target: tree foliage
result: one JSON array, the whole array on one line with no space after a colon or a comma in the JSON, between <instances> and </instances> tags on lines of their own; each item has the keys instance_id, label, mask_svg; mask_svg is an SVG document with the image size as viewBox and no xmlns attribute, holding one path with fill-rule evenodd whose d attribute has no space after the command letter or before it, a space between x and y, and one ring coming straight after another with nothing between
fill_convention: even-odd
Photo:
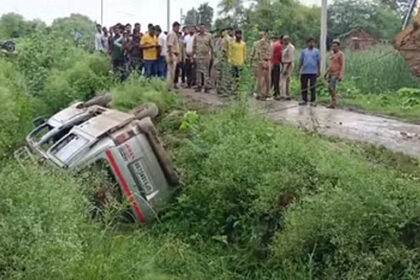
<instances>
[{"instance_id":1,"label":"tree foliage","mask_svg":"<svg viewBox=\"0 0 420 280\"><path fill-rule=\"evenodd\" d=\"M370 1L358 0L338 0L329 6L329 35L334 38L342 34L346 33L355 28L361 27L370 33L376 38L391 39L396 35L400 28L401 21L397 13L389 8L388 6Z\"/></svg>"},{"instance_id":2,"label":"tree foliage","mask_svg":"<svg viewBox=\"0 0 420 280\"><path fill-rule=\"evenodd\" d=\"M195 8L188 10L186 16L184 20L184 24L187 25L197 25L202 23L206 25L209 28L213 27L212 26L214 14L214 9L210 6L208 2L201 4L197 9Z\"/></svg>"},{"instance_id":3,"label":"tree foliage","mask_svg":"<svg viewBox=\"0 0 420 280\"><path fill-rule=\"evenodd\" d=\"M195 8L191 8L193 9L188 10L184 20L184 25L190 26L199 24L198 23L198 12Z\"/></svg>"},{"instance_id":4,"label":"tree foliage","mask_svg":"<svg viewBox=\"0 0 420 280\"><path fill-rule=\"evenodd\" d=\"M71 14L70 17L59 18L53 21L51 26L51 30L57 37L62 38L68 40L74 40L74 36L78 33L82 35L81 39L77 40L78 45L82 45L89 49L93 49L94 38L95 34L95 22L94 22L86 16L78 14Z\"/></svg>"},{"instance_id":5,"label":"tree foliage","mask_svg":"<svg viewBox=\"0 0 420 280\"><path fill-rule=\"evenodd\" d=\"M218 6L221 17L218 18L215 23L217 29L224 28L228 26L232 26L244 29L248 33L253 32L253 30L269 30L275 33L282 34L288 34L297 45L303 44L308 37L313 37L318 38L320 34L320 22L321 10L319 6L308 6L303 4L296 0L222 0ZM329 31L328 38L333 39L340 35L348 32L357 27L362 27L377 38L386 39L391 40L397 33L401 25L401 13L393 8L392 3L397 7L403 7L403 0L335 0L329 7L328 19ZM258 37L247 33L247 37Z\"/></svg>"},{"instance_id":6,"label":"tree foliage","mask_svg":"<svg viewBox=\"0 0 420 280\"><path fill-rule=\"evenodd\" d=\"M394 10L402 17L405 15L409 8L410 1L408 0L377 0L378 2L379 3L384 4L390 8L390 9Z\"/></svg>"},{"instance_id":7,"label":"tree foliage","mask_svg":"<svg viewBox=\"0 0 420 280\"><path fill-rule=\"evenodd\" d=\"M3 39L17 38L25 36L36 31L36 30L40 30L44 29L46 25L41 20L26 21L21 15L14 13L8 13L0 17L0 38Z\"/></svg>"},{"instance_id":8,"label":"tree foliage","mask_svg":"<svg viewBox=\"0 0 420 280\"><path fill-rule=\"evenodd\" d=\"M198 11L200 19L200 23L204 24L209 28L211 28L213 20L214 13L214 9L208 4L210 3L203 3L198 7Z\"/></svg>"}]
</instances>

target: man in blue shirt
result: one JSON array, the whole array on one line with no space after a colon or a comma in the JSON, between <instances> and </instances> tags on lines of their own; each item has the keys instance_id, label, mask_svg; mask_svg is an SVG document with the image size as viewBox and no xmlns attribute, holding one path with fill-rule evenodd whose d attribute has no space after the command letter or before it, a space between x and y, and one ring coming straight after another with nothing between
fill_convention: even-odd
<instances>
[{"instance_id":1,"label":"man in blue shirt","mask_svg":"<svg viewBox=\"0 0 420 280\"><path fill-rule=\"evenodd\" d=\"M310 101L312 106L316 106L316 95L317 79L320 75L320 70L321 56L319 50L315 48L315 41L312 37L307 40L307 48L303 50L301 54L299 70L301 81L301 88L302 100L298 105L306 105L308 101L308 89L311 93L311 97ZM309 83L309 88L307 87Z\"/></svg>"}]
</instances>

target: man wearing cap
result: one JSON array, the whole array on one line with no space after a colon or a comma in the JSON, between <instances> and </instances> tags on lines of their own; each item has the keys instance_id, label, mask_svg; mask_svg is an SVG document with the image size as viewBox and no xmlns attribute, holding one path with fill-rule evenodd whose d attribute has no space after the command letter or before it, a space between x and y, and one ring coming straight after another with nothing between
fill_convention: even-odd
<instances>
[{"instance_id":1,"label":"man wearing cap","mask_svg":"<svg viewBox=\"0 0 420 280\"><path fill-rule=\"evenodd\" d=\"M290 80L292 73L294 69L295 53L295 48L291 42L290 37L286 34L283 38L283 42L282 63L283 69L281 74L280 83L280 99L291 100L290 91Z\"/></svg>"},{"instance_id":2,"label":"man wearing cap","mask_svg":"<svg viewBox=\"0 0 420 280\"><path fill-rule=\"evenodd\" d=\"M180 23L174 22L172 26L172 31L168 34L166 42L167 54L166 58L167 62L168 69L167 76L167 86L170 91L172 89L177 87L176 83L174 86L175 74L178 62L180 62L179 58L180 54L180 46L179 37Z\"/></svg>"}]
</instances>

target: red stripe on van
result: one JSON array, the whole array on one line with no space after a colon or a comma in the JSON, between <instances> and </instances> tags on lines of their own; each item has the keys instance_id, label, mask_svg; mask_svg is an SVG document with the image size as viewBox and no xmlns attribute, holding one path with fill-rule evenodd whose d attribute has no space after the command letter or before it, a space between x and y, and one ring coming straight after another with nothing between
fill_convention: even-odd
<instances>
[{"instance_id":1,"label":"red stripe on van","mask_svg":"<svg viewBox=\"0 0 420 280\"><path fill-rule=\"evenodd\" d=\"M126 180L125 179L122 174L121 171L117 165L115 159L110 150L106 150L106 154L111 165L115 173L118 178L127 197L128 198L131 205L134 209L135 213L138 218L138 219L141 224L145 224L147 222L146 221L145 217L141 211L139 206L135 200L134 196L133 195L130 190Z\"/></svg>"}]
</instances>

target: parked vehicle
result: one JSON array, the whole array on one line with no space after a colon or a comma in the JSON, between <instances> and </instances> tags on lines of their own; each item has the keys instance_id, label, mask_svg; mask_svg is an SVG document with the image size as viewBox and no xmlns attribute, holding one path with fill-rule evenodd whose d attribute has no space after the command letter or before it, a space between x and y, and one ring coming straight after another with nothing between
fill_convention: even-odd
<instances>
[{"instance_id":1,"label":"parked vehicle","mask_svg":"<svg viewBox=\"0 0 420 280\"><path fill-rule=\"evenodd\" d=\"M14 41L8 40L10 41L0 42L0 49L4 52L6 52L11 53L15 51L16 47L16 45Z\"/></svg>"},{"instance_id":2,"label":"parked vehicle","mask_svg":"<svg viewBox=\"0 0 420 280\"><path fill-rule=\"evenodd\" d=\"M107 108L111 100L106 96L101 96L86 102L77 102L68 107L49 118L39 118L34 121L36 127L26 138L27 146L15 152L17 158L27 155L35 159L40 159L57 167L68 170L83 170L95 165L112 170L113 175L118 183L122 193L126 198L138 223L145 224L153 220L156 216L155 212L168 200L178 184L178 177L158 135L157 131L152 121L159 113L158 107L154 103L145 104L137 108L130 114Z\"/></svg>"}]
</instances>

